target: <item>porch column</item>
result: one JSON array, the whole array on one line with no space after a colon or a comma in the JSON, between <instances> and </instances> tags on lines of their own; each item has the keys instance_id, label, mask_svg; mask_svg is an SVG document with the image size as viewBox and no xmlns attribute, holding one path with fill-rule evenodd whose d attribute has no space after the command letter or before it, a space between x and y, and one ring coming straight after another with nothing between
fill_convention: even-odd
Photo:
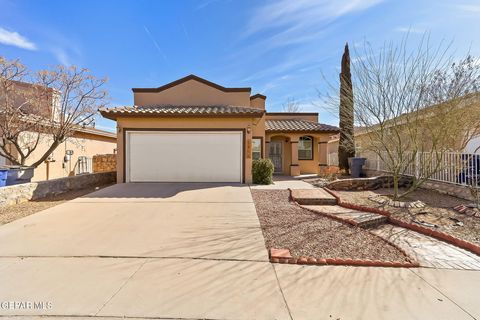
<instances>
[{"instance_id":1,"label":"porch column","mask_svg":"<svg viewBox=\"0 0 480 320\"><path fill-rule=\"evenodd\" d=\"M300 169L298 159L298 141L292 141L290 142L291 148L291 156L290 175L292 176L296 176L300 175Z\"/></svg>"},{"instance_id":2,"label":"porch column","mask_svg":"<svg viewBox=\"0 0 480 320\"><path fill-rule=\"evenodd\" d=\"M327 151L327 141L319 141L318 144L318 157L319 161L318 168L318 173L321 174L326 172L328 168Z\"/></svg>"}]
</instances>

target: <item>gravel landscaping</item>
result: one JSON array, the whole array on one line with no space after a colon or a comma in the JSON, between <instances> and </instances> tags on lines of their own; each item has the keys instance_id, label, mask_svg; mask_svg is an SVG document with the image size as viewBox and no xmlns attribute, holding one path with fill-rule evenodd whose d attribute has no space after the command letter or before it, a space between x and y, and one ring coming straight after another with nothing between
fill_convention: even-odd
<instances>
[{"instance_id":1,"label":"gravel landscaping","mask_svg":"<svg viewBox=\"0 0 480 320\"><path fill-rule=\"evenodd\" d=\"M393 191L389 189L380 189L372 191L334 191L340 196L343 201L373 207L381 208L392 213L392 216L401 220L412 223L416 223L425 227L440 231L469 242L480 244L480 218L466 215L451 209L455 206L469 203L469 201L440 193L433 190L419 189L410 194L401 201L411 201L420 200L426 204L426 208L399 208L380 204L367 198L374 194L387 195Z\"/></svg>"},{"instance_id":2,"label":"gravel landscaping","mask_svg":"<svg viewBox=\"0 0 480 320\"><path fill-rule=\"evenodd\" d=\"M39 200L20 203L15 205L5 206L0 206L0 225L8 223L21 218L44 210L49 208L63 203L70 200L77 198L105 187L110 186L108 185L98 187L94 187L78 190L68 192L46 198Z\"/></svg>"},{"instance_id":3,"label":"gravel landscaping","mask_svg":"<svg viewBox=\"0 0 480 320\"><path fill-rule=\"evenodd\" d=\"M289 190L251 190L253 198L265 240L267 249L274 248L289 249L293 257L299 257L304 256L318 258L365 259L385 261L408 262L406 256L398 249L382 239L361 228L348 225L322 216L301 208L289 201Z\"/></svg>"}]
</instances>

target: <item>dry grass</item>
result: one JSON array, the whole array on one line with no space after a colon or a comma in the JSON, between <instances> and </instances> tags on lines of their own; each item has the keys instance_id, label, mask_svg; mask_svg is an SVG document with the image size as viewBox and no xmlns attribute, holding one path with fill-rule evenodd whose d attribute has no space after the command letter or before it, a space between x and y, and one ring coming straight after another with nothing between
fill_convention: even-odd
<instances>
[{"instance_id":1,"label":"dry grass","mask_svg":"<svg viewBox=\"0 0 480 320\"><path fill-rule=\"evenodd\" d=\"M252 190L252 194L263 232L267 248L288 248L294 257L307 256L319 258L365 259L403 262L407 261L405 255L396 248L385 241L363 229L338 222L303 209L293 204L288 201L289 190Z\"/></svg>"}]
</instances>

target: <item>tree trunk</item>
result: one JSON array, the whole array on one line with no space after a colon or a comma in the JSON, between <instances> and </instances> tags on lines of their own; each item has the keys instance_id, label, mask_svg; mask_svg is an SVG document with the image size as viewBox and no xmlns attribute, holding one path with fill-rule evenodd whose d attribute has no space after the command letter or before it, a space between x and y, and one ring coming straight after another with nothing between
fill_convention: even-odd
<instances>
[{"instance_id":1,"label":"tree trunk","mask_svg":"<svg viewBox=\"0 0 480 320\"><path fill-rule=\"evenodd\" d=\"M394 188L393 196L393 200L397 200L398 199L399 187L399 178L397 174L395 173L394 172L393 179L393 190Z\"/></svg>"},{"instance_id":2,"label":"tree trunk","mask_svg":"<svg viewBox=\"0 0 480 320\"><path fill-rule=\"evenodd\" d=\"M40 159L39 159L34 163L30 166L35 168L37 167L46 160L61 143L62 143L63 139L59 140L55 139L49 149L44 153Z\"/></svg>"},{"instance_id":3,"label":"tree trunk","mask_svg":"<svg viewBox=\"0 0 480 320\"><path fill-rule=\"evenodd\" d=\"M348 172L349 170L348 157L355 157L354 136L354 116L353 93L352 82L350 68L350 60L348 42L345 46L345 50L342 57L340 79L340 95L339 118L340 133L338 154L339 162L339 168Z\"/></svg>"}]
</instances>

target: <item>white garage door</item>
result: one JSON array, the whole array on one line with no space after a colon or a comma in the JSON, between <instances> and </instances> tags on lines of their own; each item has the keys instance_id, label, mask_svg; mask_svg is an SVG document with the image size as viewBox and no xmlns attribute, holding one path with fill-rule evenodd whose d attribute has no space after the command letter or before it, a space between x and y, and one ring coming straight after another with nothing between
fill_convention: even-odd
<instances>
[{"instance_id":1,"label":"white garage door","mask_svg":"<svg viewBox=\"0 0 480 320\"><path fill-rule=\"evenodd\" d=\"M126 182L242 182L243 135L241 131L126 131Z\"/></svg>"}]
</instances>

